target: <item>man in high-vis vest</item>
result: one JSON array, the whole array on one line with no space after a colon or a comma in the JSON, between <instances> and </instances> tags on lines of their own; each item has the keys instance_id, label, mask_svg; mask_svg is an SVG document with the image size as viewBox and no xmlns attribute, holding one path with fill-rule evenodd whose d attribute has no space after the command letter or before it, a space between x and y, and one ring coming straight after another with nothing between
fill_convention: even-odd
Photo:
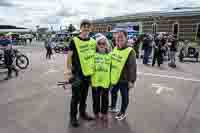
<instances>
[{"instance_id":1,"label":"man in high-vis vest","mask_svg":"<svg viewBox=\"0 0 200 133\"><path fill-rule=\"evenodd\" d=\"M86 103L90 81L90 77L94 72L94 57L96 50L96 41L93 39L89 37L90 27L91 29L91 24L89 20L84 20L81 22L80 29L80 35L76 37L73 38L70 44L70 48L67 59L69 64L71 61L71 66L70 64L66 65L68 66L68 72L70 68L71 69L72 77L72 93L70 111L70 121L72 126L75 127L79 127L79 123L77 117L78 109L77 109L79 104L79 116L84 120L90 121L95 119L86 113Z\"/></svg>"},{"instance_id":2,"label":"man in high-vis vest","mask_svg":"<svg viewBox=\"0 0 200 133\"><path fill-rule=\"evenodd\" d=\"M112 54L111 76L111 84L113 85L113 89L111 91L111 109L110 111L114 112L113 110L117 109L116 108L116 104L118 95L117 94L119 89L122 97L121 109L119 113L117 114L115 118L118 120L122 120L127 117L125 116L127 115L126 112L129 102L129 93L130 89L133 89L135 81L136 81L136 56L135 52L132 48L127 46L127 35L126 31L125 31L121 30L123 31L118 31L118 32L115 39L116 41L116 47L113 49Z\"/></svg>"}]
</instances>

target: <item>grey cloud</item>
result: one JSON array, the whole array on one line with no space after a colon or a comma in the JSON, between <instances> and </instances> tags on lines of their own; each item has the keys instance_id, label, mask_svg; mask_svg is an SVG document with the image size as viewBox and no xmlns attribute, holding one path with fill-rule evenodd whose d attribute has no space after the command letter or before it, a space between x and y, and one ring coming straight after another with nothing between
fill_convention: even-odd
<instances>
[{"instance_id":1,"label":"grey cloud","mask_svg":"<svg viewBox=\"0 0 200 133\"><path fill-rule=\"evenodd\" d=\"M23 20L17 24L22 24L23 25L27 23L32 23L34 21L31 19L25 19Z\"/></svg>"},{"instance_id":2,"label":"grey cloud","mask_svg":"<svg viewBox=\"0 0 200 133\"><path fill-rule=\"evenodd\" d=\"M53 16L45 16L47 17L42 17L39 19L40 23L45 24L59 24L61 20L61 17Z\"/></svg>"},{"instance_id":3,"label":"grey cloud","mask_svg":"<svg viewBox=\"0 0 200 133\"><path fill-rule=\"evenodd\" d=\"M0 7L12 7L16 5L5 0L0 0Z\"/></svg>"},{"instance_id":4,"label":"grey cloud","mask_svg":"<svg viewBox=\"0 0 200 133\"><path fill-rule=\"evenodd\" d=\"M69 8L68 10L64 9L62 9L57 12L56 13L57 16L66 17L77 16L78 14L78 12L73 12L69 11Z\"/></svg>"},{"instance_id":5,"label":"grey cloud","mask_svg":"<svg viewBox=\"0 0 200 133\"><path fill-rule=\"evenodd\" d=\"M72 8L64 8L64 7L56 11L55 16L66 17L72 17L79 16L81 14L86 14L88 13L84 11L79 9L80 10L74 9L72 11Z\"/></svg>"}]
</instances>

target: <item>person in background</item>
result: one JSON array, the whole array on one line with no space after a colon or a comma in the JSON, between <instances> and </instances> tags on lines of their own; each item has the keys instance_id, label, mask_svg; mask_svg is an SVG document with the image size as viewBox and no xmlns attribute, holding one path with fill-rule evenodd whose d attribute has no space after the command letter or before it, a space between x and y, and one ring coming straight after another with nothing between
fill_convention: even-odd
<instances>
[{"instance_id":1,"label":"person in background","mask_svg":"<svg viewBox=\"0 0 200 133\"><path fill-rule=\"evenodd\" d=\"M152 43L151 39L149 35L145 35L144 39L143 40L143 47L144 51L143 64L147 65L149 61L149 57L151 53L151 43Z\"/></svg>"},{"instance_id":2,"label":"person in background","mask_svg":"<svg viewBox=\"0 0 200 133\"><path fill-rule=\"evenodd\" d=\"M73 127L79 127L79 123L77 117L78 111L77 109L79 104L79 116L81 119L89 121L94 120L94 118L87 114L86 111L87 106L86 103L91 77L94 73L94 62L96 50L96 41L93 39L89 37L89 35L91 27L91 22L88 20L83 20L80 25L80 33L79 35L74 37L70 43L69 46L69 50L67 58L67 67L68 73L70 73L70 69L72 74L72 77L70 78L70 76L66 78L69 82L71 78L72 83L72 93L70 109L70 122ZM65 73L66 76L70 74Z\"/></svg>"},{"instance_id":3,"label":"person in background","mask_svg":"<svg viewBox=\"0 0 200 133\"><path fill-rule=\"evenodd\" d=\"M139 58L139 53L140 41L139 37L134 36L133 41L134 39L134 49L136 53L136 58Z\"/></svg>"},{"instance_id":4,"label":"person in background","mask_svg":"<svg viewBox=\"0 0 200 133\"><path fill-rule=\"evenodd\" d=\"M162 41L161 43L162 37L162 35L158 35L155 39L155 42L153 46L154 50L153 57L152 66L154 66L156 62L156 60L159 67L160 67L160 66L162 63L162 54L161 50L162 44L161 45Z\"/></svg>"},{"instance_id":5,"label":"person in background","mask_svg":"<svg viewBox=\"0 0 200 133\"><path fill-rule=\"evenodd\" d=\"M46 55L46 59L51 59L52 51L52 42L50 37L48 37L45 41Z\"/></svg>"},{"instance_id":6,"label":"person in background","mask_svg":"<svg viewBox=\"0 0 200 133\"><path fill-rule=\"evenodd\" d=\"M169 40L170 44L169 42L170 45L169 47L170 49L170 61L169 66L174 67L176 67L175 59L176 61L175 57L176 59L177 45L177 41L175 37L171 35Z\"/></svg>"},{"instance_id":7,"label":"person in background","mask_svg":"<svg viewBox=\"0 0 200 133\"><path fill-rule=\"evenodd\" d=\"M117 32L116 41L116 46L112 52L112 56L111 75L111 83L113 86L111 93L111 111L116 109L116 104L118 96L117 94L120 89L122 100L120 112L117 114L115 118L118 120L122 120L126 118L127 115L126 112L129 102L129 92L134 86L134 84L136 80L136 70L137 72L136 65L136 56L135 52L132 48L127 46L127 32L125 31L121 31L121 30Z\"/></svg>"},{"instance_id":8,"label":"person in background","mask_svg":"<svg viewBox=\"0 0 200 133\"><path fill-rule=\"evenodd\" d=\"M97 49L95 57L95 69L94 73L91 77L92 89L93 107L93 111L95 115L96 120L97 119L101 118L103 120L107 120L107 116L109 100L108 94L109 95L110 77L111 56L109 53L110 47L108 43L108 41L105 36L102 35L96 38L97 45Z\"/></svg>"},{"instance_id":9,"label":"person in background","mask_svg":"<svg viewBox=\"0 0 200 133\"><path fill-rule=\"evenodd\" d=\"M8 70L8 74L6 78L4 79L6 80L10 79L12 76L12 72L15 71L15 75L18 76L18 71L14 65L13 64L13 60L12 55L13 57L13 51L11 43L11 39L10 41L9 37L4 37L4 59L6 67Z\"/></svg>"}]
</instances>

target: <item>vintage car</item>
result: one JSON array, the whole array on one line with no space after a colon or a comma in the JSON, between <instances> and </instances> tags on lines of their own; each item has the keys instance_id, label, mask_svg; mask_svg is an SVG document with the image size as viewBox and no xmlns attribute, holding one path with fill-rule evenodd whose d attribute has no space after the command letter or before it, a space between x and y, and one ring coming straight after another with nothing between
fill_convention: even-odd
<instances>
[{"instance_id":1,"label":"vintage car","mask_svg":"<svg viewBox=\"0 0 200 133\"><path fill-rule=\"evenodd\" d=\"M188 45L181 48L180 51L179 56L179 60L180 62L184 62L184 59L187 58L192 58L196 60L196 62L198 62L199 56L199 47L194 45L188 44Z\"/></svg>"}]
</instances>

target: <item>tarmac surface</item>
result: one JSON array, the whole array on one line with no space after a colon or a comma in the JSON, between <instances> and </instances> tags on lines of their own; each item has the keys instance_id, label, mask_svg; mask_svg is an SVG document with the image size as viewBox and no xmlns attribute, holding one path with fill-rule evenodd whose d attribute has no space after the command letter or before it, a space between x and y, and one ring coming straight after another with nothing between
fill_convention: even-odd
<instances>
[{"instance_id":1,"label":"tarmac surface","mask_svg":"<svg viewBox=\"0 0 200 133\"><path fill-rule=\"evenodd\" d=\"M30 58L30 66L25 70L21 70L18 77L13 76L12 80L6 81L2 80L6 75L6 70L0 70L0 133L103 133L174 133L200 133L200 63L187 62L183 63L177 62L177 68L174 69L167 66L167 61L161 68L148 66L143 65L141 60L137 60L138 76L135 89L130 91L130 102L128 110L128 116L126 120L120 121L116 121L114 118L114 114L109 113L109 118L108 122L97 121L89 122L81 121L81 128L75 129L69 126L69 112L71 93L70 87L64 91L64 90L61 86L57 86L57 81L63 81L63 76L65 56L64 54L55 54L51 60L45 60L45 49L43 48L41 43L36 42L31 46L18 48ZM91 89L90 91L87 103L87 111L92 115L92 110Z\"/></svg>"}]
</instances>

